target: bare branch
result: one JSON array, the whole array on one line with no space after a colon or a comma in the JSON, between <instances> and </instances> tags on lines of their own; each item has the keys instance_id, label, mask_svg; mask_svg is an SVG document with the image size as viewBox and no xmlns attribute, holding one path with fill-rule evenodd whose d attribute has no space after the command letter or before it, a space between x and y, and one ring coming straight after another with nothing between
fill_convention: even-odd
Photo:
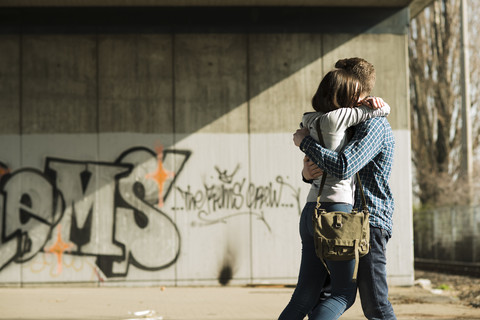
<instances>
[{"instance_id":1,"label":"bare branch","mask_svg":"<svg viewBox=\"0 0 480 320\"><path fill-rule=\"evenodd\" d=\"M409 41L410 73L412 149L415 168L418 196L422 204L436 203L446 194L441 190L447 187L435 180L433 184L432 175L440 177L452 186L457 186L450 191L460 190L456 180L460 164L459 152L461 144L461 97L459 60L461 47L460 38L460 0L437 0L413 20ZM480 58L477 54L470 57L471 74L472 104L473 143L476 149L480 143L480 97ZM474 17L469 20L473 23L470 27L476 33L480 26L480 2L470 0L469 4L472 8L468 10ZM471 43L470 48L480 47L480 39L475 38L475 43Z\"/></svg>"}]
</instances>

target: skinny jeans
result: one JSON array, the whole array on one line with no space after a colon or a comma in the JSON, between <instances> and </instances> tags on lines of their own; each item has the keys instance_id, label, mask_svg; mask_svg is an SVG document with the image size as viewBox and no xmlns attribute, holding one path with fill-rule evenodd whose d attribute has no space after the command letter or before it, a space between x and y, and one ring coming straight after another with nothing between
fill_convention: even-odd
<instances>
[{"instance_id":1,"label":"skinny jeans","mask_svg":"<svg viewBox=\"0 0 480 320\"><path fill-rule=\"evenodd\" d=\"M302 246L302 251L301 262L297 285L288 304L281 314L278 320L303 320L308 313L310 320L323 320L338 319L355 301L357 288L356 284L352 279L355 264L355 260L341 261L326 261L328 267L330 271L331 283L331 296L320 301L320 295L326 279L328 272L322 262L316 255L314 243L313 215L316 204L315 202L307 202L301 214L299 227ZM339 211L350 212L352 209L352 205L343 203L330 203L324 202L321 207L329 211Z\"/></svg>"},{"instance_id":2,"label":"skinny jeans","mask_svg":"<svg viewBox=\"0 0 480 320\"><path fill-rule=\"evenodd\" d=\"M358 289L360 295L363 311L366 318L370 320L397 320L391 304L388 299L388 291L386 267L386 249L387 243L390 237L385 230L377 227L370 226L370 249L369 253L360 259L359 268L357 277Z\"/></svg>"}]
</instances>

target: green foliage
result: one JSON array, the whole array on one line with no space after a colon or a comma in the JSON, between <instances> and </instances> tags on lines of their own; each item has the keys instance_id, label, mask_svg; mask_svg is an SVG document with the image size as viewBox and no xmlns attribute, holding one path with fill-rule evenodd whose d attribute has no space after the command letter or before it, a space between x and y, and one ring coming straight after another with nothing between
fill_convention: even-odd
<instances>
[{"instance_id":1,"label":"green foliage","mask_svg":"<svg viewBox=\"0 0 480 320\"><path fill-rule=\"evenodd\" d=\"M437 286L436 289L447 290L451 290L451 287L447 284L441 284Z\"/></svg>"}]
</instances>

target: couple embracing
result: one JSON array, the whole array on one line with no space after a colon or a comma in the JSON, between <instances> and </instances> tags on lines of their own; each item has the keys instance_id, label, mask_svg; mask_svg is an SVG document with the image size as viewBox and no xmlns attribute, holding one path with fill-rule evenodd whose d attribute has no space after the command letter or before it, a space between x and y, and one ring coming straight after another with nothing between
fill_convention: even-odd
<instances>
[{"instance_id":1,"label":"couple embracing","mask_svg":"<svg viewBox=\"0 0 480 320\"><path fill-rule=\"evenodd\" d=\"M306 315L313 320L337 319L354 303L358 287L364 314L368 319L396 319L393 309L388 299L388 290L386 274L386 244L392 233L392 218L394 207L394 202L388 181L391 174L395 141L392 130L386 118L391 109L381 98L369 97L375 83L375 70L372 64L360 58L350 58L337 61L333 70L327 73L321 82L312 100L313 112L304 114L302 121L302 128L295 131L293 139L295 144L305 155L303 172L303 180L312 184L307 200L300 219L300 233L302 244L302 255L298 283L289 303L280 315L279 320L303 320ZM322 172L327 173L320 199L322 208L328 211L338 211L349 212L354 208L361 209L362 203L359 187L355 188L354 176L358 172L361 180L370 217L370 250L368 254L359 259L357 281L352 280L356 260L336 261L326 259L325 264L318 258L315 251L312 216L314 214ZM324 293L327 280L331 281L328 294ZM316 129L320 130L324 146L319 143L319 133ZM354 130L352 134L348 134L349 130Z\"/></svg>"}]
</instances>

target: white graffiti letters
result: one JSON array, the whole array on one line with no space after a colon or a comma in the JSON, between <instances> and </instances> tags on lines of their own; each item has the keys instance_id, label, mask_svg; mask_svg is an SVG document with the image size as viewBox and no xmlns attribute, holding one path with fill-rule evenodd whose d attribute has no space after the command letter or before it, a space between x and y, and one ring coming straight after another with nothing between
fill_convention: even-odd
<instances>
[{"instance_id":1,"label":"white graffiti letters","mask_svg":"<svg viewBox=\"0 0 480 320\"><path fill-rule=\"evenodd\" d=\"M61 209L60 200L56 196L53 186L49 182L41 173L35 170L24 169L10 175L3 185L2 190L4 194L3 208L2 243L0 250L2 257L1 262L5 264L15 257L17 262L21 262L29 260L43 248L50 235L50 231L52 227L61 214ZM56 204L59 210L55 210L55 204ZM12 247L17 247L18 249L14 251ZM57 198L60 202L56 203Z\"/></svg>"},{"instance_id":2,"label":"white graffiti letters","mask_svg":"<svg viewBox=\"0 0 480 320\"><path fill-rule=\"evenodd\" d=\"M27 261L40 252L56 253L59 264L63 254L95 256L97 265L107 277L126 276L130 263L144 270L157 270L168 267L177 260L180 250L180 236L177 228L171 219L156 206L159 197L166 198L174 179L173 174L169 181L158 181L147 178L160 167L165 166L156 154L147 148L139 147L127 150L114 163L80 161L52 158L47 158L44 173L34 169L23 169L2 176L0 180L0 230L1 234L0 251L0 271L13 261L20 263ZM178 168L177 176L191 153L187 151L167 151L162 153L169 158L167 167ZM146 247L156 250L153 255ZM158 191L164 190L163 194Z\"/></svg>"},{"instance_id":3,"label":"white graffiti letters","mask_svg":"<svg viewBox=\"0 0 480 320\"><path fill-rule=\"evenodd\" d=\"M60 224L63 226L61 230L62 239L68 239L75 245L70 251L92 255L122 255L122 249L113 243L113 232L112 227L114 219L114 207L115 177L130 170L129 167L107 164L100 164L49 159L46 167L55 173L57 187L62 193L67 206ZM95 241L91 241L91 237L96 237Z\"/></svg>"},{"instance_id":4,"label":"white graffiti letters","mask_svg":"<svg viewBox=\"0 0 480 320\"><path fill-rule=\"evenodd\" d=\"M150 190L154 189L146 177L147 173L156 170L156 156L145 150L138 150L125 155L119 160L123 162L134 164L134 169L129 176L119 180L119 193L123 199L131 207L118 209L116 223L116 239L126 245L126 250L135 264L149 270L161 269L176 261L180 248L180 239L178 230L172 220L148 201L156 202L152 195L148 194ZM123 262L113 264L113 273L125 273L127 265ZM155 248L155 253L144 249L147 247Z\"/></svg>"}]
</instances>

